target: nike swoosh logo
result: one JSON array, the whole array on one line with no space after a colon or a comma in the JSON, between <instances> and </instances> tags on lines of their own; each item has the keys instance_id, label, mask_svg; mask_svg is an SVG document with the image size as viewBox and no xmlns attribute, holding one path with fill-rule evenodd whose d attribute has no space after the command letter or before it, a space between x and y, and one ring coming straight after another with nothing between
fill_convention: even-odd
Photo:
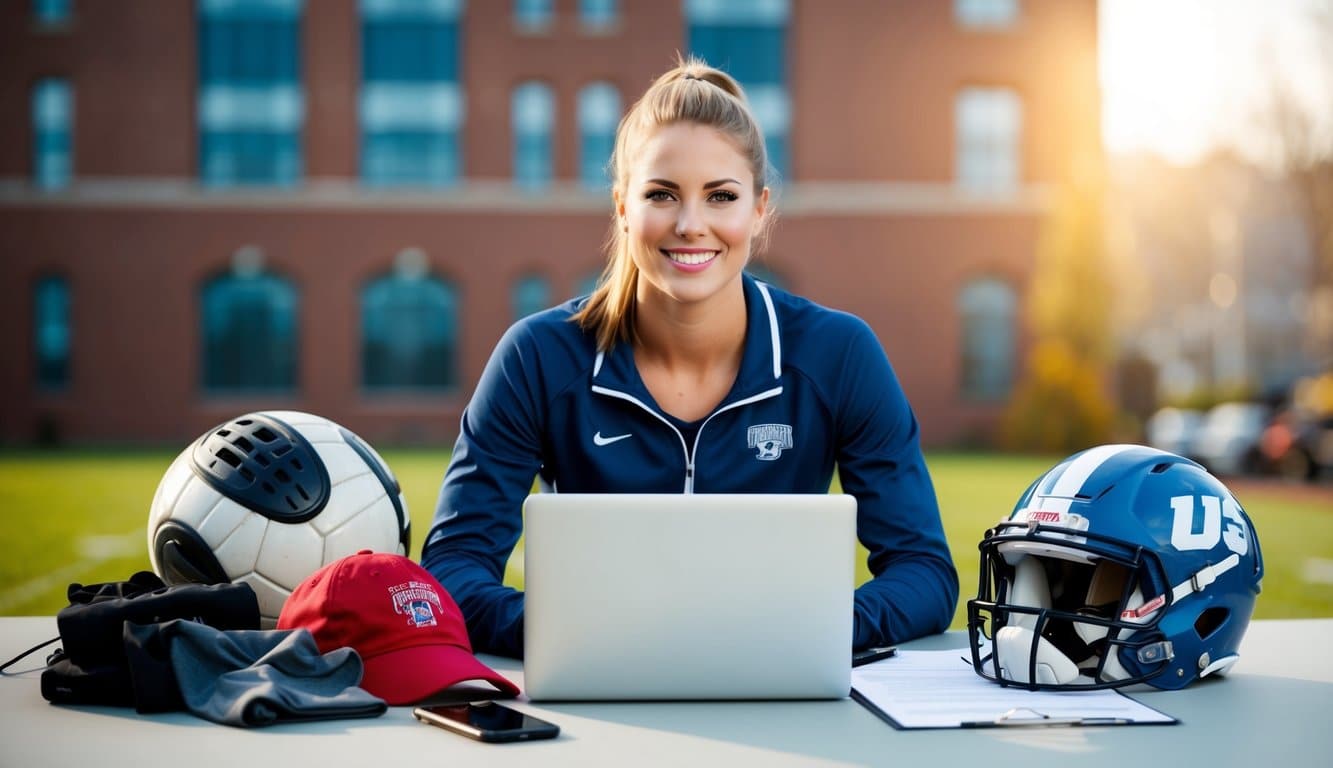
<instances>
[{"instance_id":1,"label":"nike swoosh logo","mask_svg":"<svg viewBox=\"0 0 1333 768\"><path fill-rule=\"evenodd\" d=\"M593 436L593 442L598 446L605 446L628 438L632 436L632 433L628 433L609 437L603 437L599 431Z\"/></svg>"}]
</instances>

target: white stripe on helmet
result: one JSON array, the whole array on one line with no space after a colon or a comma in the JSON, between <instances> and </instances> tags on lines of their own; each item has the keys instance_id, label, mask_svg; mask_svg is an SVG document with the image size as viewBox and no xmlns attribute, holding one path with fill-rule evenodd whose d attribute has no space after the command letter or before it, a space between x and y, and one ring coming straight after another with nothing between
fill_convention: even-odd
<instances>
[{"instance_id":1,"label":"white stripe on helmet","mask_svg":"<svg viewBox=\"0 0 1333 768\"><path fill-rule=\"evenodd\" d=\"M1104 464L1119 454L1140 446L1124 444L1099 446L1085 451L1069 464L1058 477L1049 493L1043 494L1034 494L1035 498L1029 504L1029 508L1057 512L1067 512L1074 497L1080 493L1085 482Z\"/></svg>"}]
</instances>

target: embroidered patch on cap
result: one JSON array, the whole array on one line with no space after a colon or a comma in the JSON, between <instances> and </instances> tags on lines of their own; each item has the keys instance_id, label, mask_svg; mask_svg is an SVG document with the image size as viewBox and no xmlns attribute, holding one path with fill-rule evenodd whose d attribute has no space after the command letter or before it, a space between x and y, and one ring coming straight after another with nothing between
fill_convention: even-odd
<instances>
[{"instance_id":1,"label":"embroidered patch on cap","mask_svg":"<svg viewBox=\"0 0 1333 768\"><path fill-rule=\"evenodd\" d=\"M417 627L436 626L435 610L441 606L440 597L429 584L412 581L389 588L392 598L395 613L406 614L410 625Z\"/></svg>"}]
</instances>

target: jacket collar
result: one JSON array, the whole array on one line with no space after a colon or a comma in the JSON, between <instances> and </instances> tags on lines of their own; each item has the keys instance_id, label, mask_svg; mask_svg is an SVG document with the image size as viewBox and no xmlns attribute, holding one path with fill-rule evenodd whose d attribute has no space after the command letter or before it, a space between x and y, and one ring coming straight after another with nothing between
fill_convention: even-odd
<instances>
[{"instance_id":1,"label":"jacket collar","mask_svg":"<svg viewBox=\"0 0 1333 768\"><path fill-rule=\"evenodd\" d=\"M781 336L775 309L769 287L746 273L742 275L747 317L747 324L741 366L736 381L724 402L746 397L780 386L782 366ZM592 384L596 387L608 389L632 395L647 402L652 402L634 363L632 345L622 342L618 342L608 350L597 354L592 375Z\"/></svg>"}]
</instances>

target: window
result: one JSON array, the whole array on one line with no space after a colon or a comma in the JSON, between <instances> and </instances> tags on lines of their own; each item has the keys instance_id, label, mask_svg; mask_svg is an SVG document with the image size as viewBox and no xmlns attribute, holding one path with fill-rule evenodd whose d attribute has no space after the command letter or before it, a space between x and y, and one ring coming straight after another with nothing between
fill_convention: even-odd
<instances>
[{"instance_id":1,"label":"window","mask_svg":"<svg viewBox=\"0 0 1333 768\"><path fill-rule=\"evenodd\" d=\"M618 0L579 0L578 6L580 23L585 30L597 32L609 31L617 25L619 20Z\"/></svg>"},{"instance_id":2,"label":"window","mask_svg":"<svg viewBox=\"0 0 1333 768\"><path fill-rule=\"evenodd\" d=\"M457 386L458 310L456 292L451 285L429 274L425 254L418 249L407 249L398 256L393 272L370 282L362 291L362 385L369 390L440 390Z\"/></svg>"},{"instance_id":3,"label":"window","mask_svg":"<svg viewBox=\"0 0 1333 768\"><path fill-rule=\"evenodd\" d=\"M619 92L610 83L600 82L585 86L578 94L578 118L580 142L580 182L589 188L607 189L611 182L608 176L608 164L614 148L615 134L621 115Z\"/></svg>"},{"instance_id":4,"label":"window","mask_svg":"<svg viewBox=\"0 0 1333 768\"><path fill-rule=\"evenodd\" d=\"M989 28L1001 28L1013 26L1017 22L1019 13L1018 0L954 0L954 14L959 23L966 27Z\"/></svg>"},{"instance_id":5,"label":"window","mask_svg":"<svg viewBox=\"0 0 1333 768\"><path fill-rule=\"evenodd\" d=\"M518 280L514 285L512 291L512 303L514 319L519 319L543 310L550 306L550 290L548 280L538 275L529 275Z\"/></svg>"},{"instance_id":6,"label":"window","mask_svg":"<svg viewBox=\"0 0 1333 768\"><path fill-rule=\"evenodd\" d=\"M32 0L32 14L38 25L45 27L59 27L69 23L71 16L71 0Z\"/></svg>"},{"instance_id":7,"label":"window","mask_svg":"<svg viewBox=\"0 0 1333 768\"><path fill-rule=\"evenodd\" d=\"M460 175L460 133L463 115L463 96L459 81L460 41L459 18L461 0L360 0L362 19L362 84L360 99L362 181L373 186L410 185L443 186L455 182Z\"/></svg>"},{"instance_id":8,"label":"window","mask_svg":"<svg viewBox=\"0 0 1333 768\"><path fill-rule=\"evenodd\" d=\"M1017 95L1012 89L974 87L961 90L955 104L958 183L965 188L984 191L1011 190L1019 184L1022 119L1022 107Z\"/></svg>"},{"instance_id":9,"label":"window","mask_svg":"<svg viewBox=\"0 0 1333 768\"><path fill-rule=\"evenodd\" d=\"M32 93L33 159L33 178L36 185L43 189L59 189L68 186L72 172L73 97L69 81L61 78L48 78L38 81Z\"/></svg>"},{"instance_id":10,"label":"window","mask_svg":"<svg viewBox=\"0 0 1333 768\"><path fill-rule=\"evenodd\" d=\"M33 328L37 386L44 390L62 390L69 384L71 339L70 316L70 291L67 279L59 276L48 276L36 281L33 296Z\"/></svg>"},{"instance_id":11,"label":"window","mask_svg":"<svg viewBox=\"0 0 1333 768\"><path fill-rule=\"evenodd\" d=\"M527 82L517 87L513 93L511 106L513 131L513 171L515 183L522 187L536 189L544 187L550 182L553 175L553 146L554 102L552 92L548 86L538 82Z\"/></svg>"},{"instance_id":12,"label":"window","mask_svg":"<svg viewBox=\"0 0 1333 768\"><path fill-rule=\"evenodd\" d=\"M292 185L302 176L301 135L304 117L304 101L300 83L300 17L302 0L199 0L199 85L200 173L204 184L215 186L244 185Z\"/></svg>"},{"instance_id":13,"label":"window","mask_svg":"<svg viewBox=\"0 0 1333 768\"><path fill-rule=\"evenodd\" d=\"M778 172L788 166L788 133L790 122L790 107L786 83L786 32L790 14L790 0L686 0L687 38L690 51L733 76L742 84L754 115L764 133L770 164Z\"/></svg>"},{"instance_id":14,"label":"window","mask_svg":"<svg viewBox=\"0 0 1333 768\"><path fill-rule=\"evenodd\" d=\"M295 389L297 378L297 293L287 279L264 272L256 249L242 249L238 254L237 265L232 272L214 279L204 286L202 298L202 326L204 338L204 388L213 393L288 391Z\"/></svg>"},{"instance_id":15,"label":"window","mask_svg":"<svg viewBox=\"0 0 1333 768\"><path fill-rule=\"evenodd\" d=\"M1005 399L1011 391L1015 364L1015 330L1017 302L1013 289L1004 281L993 278L981 278L969 282L959 294L957 308L961 319L962 335L960 348L962 353L960 387L965 397L975 400L992 401Z\"/></svg>"},{"instance_id":16,"label":"window","mask_svg":"<svg viewBox=\"0 0 1333 768\"><path fill-rule=\"evenodd\" d=\"M546 31L551 27L554 17L553 0L514 0L513 8L515 25L520 32L529 33L538 33Z\"/></svg>"}]
</instances>

